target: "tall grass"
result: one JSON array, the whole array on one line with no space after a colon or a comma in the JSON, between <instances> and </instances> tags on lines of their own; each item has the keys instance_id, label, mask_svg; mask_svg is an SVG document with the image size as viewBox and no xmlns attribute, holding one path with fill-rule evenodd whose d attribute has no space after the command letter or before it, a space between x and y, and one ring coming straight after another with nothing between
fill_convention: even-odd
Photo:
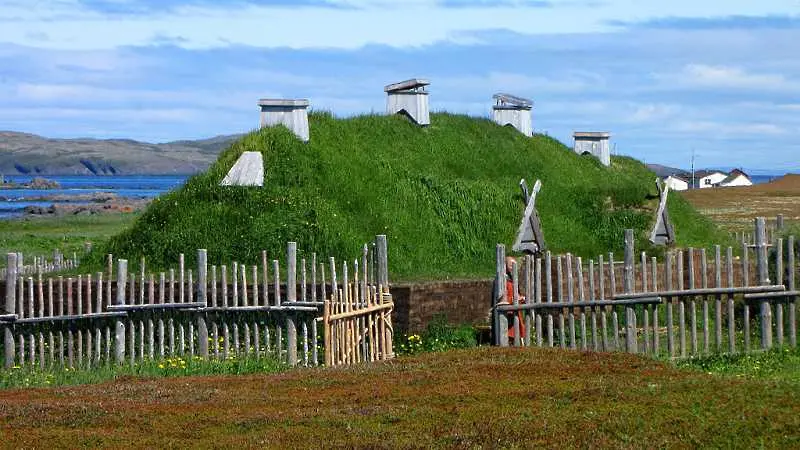
<instances>
[{"instance_id":1,"label":"tall grass","mask_svg":"<svg viewBox=\"0 0 800 450\"><path fill-rule=\"evenodd\" d=\"M489 120L449 114L433 114L429 128L416 127L403 117L368 115L341 120L323 112L310 115L311 141L304 145L282 126L252 132L231 146L207 172L191 177L183 188L155 200L130 229L112 238L107 246L95 252L93 259L99 266L103 253L113 253L137 262L140 256L146 256L152 269L174 263L183 252L191 265L196 248L208 248L210 263L237 261L248 264L256 263L263 248L274 259L285 253L285 241L297 241L301 255L314 251L321 255L355 259L362 244L378 234L388 234L391 277L396 280L490 276L493 270L495 243L512 244L524 207L518 184L523 177L531 184L538 178L544 184L537 200L548 248L586 256L622 250L624 228L636 229L638 248L648 248L646 240L656 202L655 175L634 158L614 157L612 167L606 168L591 156L580 156L549 136L527 138L509 127L500 127ZM265 187L223 187L218 184L243 151L261 151L265 162ZM674 198L672 215L681 241L688 243L707 242L720 235L680 198Z\"/></svg>"}]
</instances>

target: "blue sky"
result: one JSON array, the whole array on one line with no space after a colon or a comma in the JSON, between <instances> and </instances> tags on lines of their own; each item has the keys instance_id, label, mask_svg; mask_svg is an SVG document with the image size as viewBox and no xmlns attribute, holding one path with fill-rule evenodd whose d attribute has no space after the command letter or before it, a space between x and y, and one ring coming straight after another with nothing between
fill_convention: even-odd
<instances>
[{"instance_id":1,"label":"blue sky","mask_svg":"<svg viewBox=\"0 0 800 450\"><path fill-rule=\"evenodd\" d=\"M413 77L431 79L431 109L488 116L493 93L503 91L534 99L533 126L569 144L572 131L610 131L617 151L646 161L688 168L693 148L698 166L742 167L752 171L800 171L800 1L754 0L674 0L666 3L635 0L403 0L240 0L227 2L206 0L2 0L0 10L0 129L30 132L52 137L123 137L155 142L237 133L255 128L258 120L257 99L266 97L309 98L313 108L330 110L341 117L385 109L383 85Z\"/></svg>"}]
</instances>

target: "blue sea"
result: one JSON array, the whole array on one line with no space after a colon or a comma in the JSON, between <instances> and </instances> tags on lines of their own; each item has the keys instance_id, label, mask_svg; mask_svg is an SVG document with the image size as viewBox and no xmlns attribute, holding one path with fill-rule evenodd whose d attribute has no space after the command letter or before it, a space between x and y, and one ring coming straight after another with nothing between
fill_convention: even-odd
<instances>
[{"instance_id":1,"label":"blue sea","mask_svg":"<svg viewBox=\"0 0 800 450\"><path fill-rule=\"evenodd\" d=\"M64 176L45 176L44 178L58 182L62 188L56 189L0 189L0 218L9 218L21 216L26 206L40 206L47 207L58 202L52 201L32 201L37 197L57 195L68 195L89 194L99 192L114 193L121 197L136 198L153 198L181 186L188 179L189 175L141 175L119 176L94 176L66 175ZM26 175L13 175L4 177L6 182L23 183L29 182L34 177ZM69 202L74 205L82 202Z\"/></svg>"}]
</instances>

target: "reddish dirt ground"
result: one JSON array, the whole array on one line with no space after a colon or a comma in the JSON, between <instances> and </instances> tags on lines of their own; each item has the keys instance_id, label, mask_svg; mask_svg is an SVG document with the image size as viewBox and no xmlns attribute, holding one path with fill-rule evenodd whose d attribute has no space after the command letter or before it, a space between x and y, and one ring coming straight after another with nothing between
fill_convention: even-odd
<instances>
[{"instance_id":1,"label":"reddish dirt ground","mask_svg":"<svg viewBox=\"0 0 800 450\"><path fill-rule=\"evenodd\" d=\"M636 355L564 352L559 350L478 348L342 369L301 369L278 375L232 376L143 380L125 379L106 384L52 389L9 390L0 392L0 421L4 447L76 448L85 446L161 448L180 447L227 447L311 448L330 447L407 448L630 447L766 447L787 448L800 446L800 386L765 380L748 380L684 371Z\"/></svg>"},{"instance_id":2,"label":"reddish dirt ground","mask_svg":"<svg viewBox=\"0 0 800 450\"><path fill-rule=\"evenodd\" d=\"M722 227L732 231L751 231L753 219L758 216L762 216L772 220L779 214L783 214L786 223L800 223L800 175L788 174L769 183L743 187L734 187L699 189L679 193L702 213L710 218Z\"/></svg>"}]
</instances>

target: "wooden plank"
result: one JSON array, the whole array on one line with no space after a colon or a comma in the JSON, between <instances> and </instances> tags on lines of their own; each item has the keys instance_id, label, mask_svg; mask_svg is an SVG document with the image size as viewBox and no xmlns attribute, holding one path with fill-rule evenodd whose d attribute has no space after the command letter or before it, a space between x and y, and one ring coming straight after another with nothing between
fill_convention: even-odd
<instances>
[{"instance_id":1,"label":"wooden plank","mask_svg":"<svg viewBox=\"0 0 800 450\"><path fill-rule=\"evenodd\" d=\"M692 296L689 305L690 326L691 340L691 354L694 355L698 353L698 337L697 320L696 301L694 296ZM687 252L687 265L689 285L690 290L696 288L696 280L695 275L696 269L695 262L695 249L691 246Z\"/></svg>"},{"instance_id":2,"label":"wooden plank","mask_svg":"<svg viewBox=\"0 0 800 450\"><path fill-rule=\"evenodd\" d=\"M783 248L784 242L782 238L778 238L775 242L776 258L775 257L776 277L776 284L784 284ZM784 327L783 304L778 302L775 306L775 317L777 346L782 347L784 343Z\"/></svg>"},{"instance_id":3,"label":"wooden plank","mask_svg":"<svg viewBox=\"0 0 800 450\"><path fill-rule=\"evenodd\" d=\"M124 363L125 351L125 322L120 318L118 318L115 323L115 363L120 364ZM127 280L127 260L121 259L118 260L117 281L117 294L115 302L115 305L126 305L125 292L125 284Z\"/></svg>"},{"instance_id":4,"label":"wooden plank","mask_svg":"<svg viewBox=\"0 0 800 450\"><path fill-rule=\"evenodd\" d=\"M514 305L520 305L519 290L519 268L517 263L515 260L512 264L512 297ZM519 318L519 314L514 313L513 316L514 345L516 347L521 347L521 324Z\"/></svg>"},{"instance_id":5,"label":"wooden plank","mask_svg":"<svg viewBox=\"0 0 800 450\"><path fill-rule=\"evenodd\" d=\"M745 303L743 306L743 326L744 348L745 353L750 351L750 339L751 335L750 326L750 309L749 305ZM743 284L745 287L750 286L749 273L749 248L747 244L743 242L742 247L742 265L741 265Z\"/></svg>"},{"instance_id":6,"label":"wooden plank","mask_svg":"<svg viewBox=\"0 0 800 450\"><path fill-rule=\"evenodd\" d=\"M685 358L687 354L686 335L685 305L685 301L683 297L679 297L678 311L679 333L679 339L680 357ZM683 267L684 255L682 250L678 252L677 266L678 290L683 290L684 284L684 274Z\"/></svg>"},{"instance_id":7,"label":"wooden plank","mask_svg":"<svg viewBox=\"0 0 800 450\"><path fill-rule=\"evenodd\" d=\"M563 303L564 299L563 259L561 254L556 257L558 297L558 303ZM565 322L564 311L560 311L558 316L559 322L558 321L559 333L559 344L562 349L566 348L566 326Z\"/></svg>"},{"instance_id":8,"label":"wooden plank","mask_svg":"<svg viewBox=\"0 0 800 450\"><path fill-rule=\"evenodd\" d=\"M574 294L573 259L573 255L568 253L565 258L566 266L567 290L567 302L573 305L575 301ZM571 307L565 310L568 317L570 340L569 345L572 350L577 349L576 336L576 331L574 311Z\"/></svg>"},{"instance_id":9,"label":"wooden plank","mask_svg":"<svg viewBox=\"0 0 800 450\"><path fill-rule=\"evenodd\" d=\"M497 310L498 304L507 303L510 301L506 297L505 252L505 246L502 244L496 244L496 259L495 286L493 315L493 329L494 345L504 347L508 346L508 322L507 318L504 314L500 314Z\"/></svg>"},{"instance_id":10,"label":"wooden plank","mask_svg":"<svg viewBox=\"0 0 800 450\"><path fill-rule=\"evenodd\" d=\"M542 261L540 257L536 257L534 264L534 304L542 304ZM542 318L542 314L535 314L536 344L539 348L543 345Z\"/></svg>"},{"instance_id":11,"label":"wooden plank","mask_svg":"<svg viewBox=\"0 0 800 450\"><path fill-rule=\"evenodd\" d=\"M6 259L7 265L5 280L5 312L8 314L16 314L16 292L17 270L18 262L16 253L9 252ZM3 327L4 339L4 368L11 369L14 365L15 344L12 326L8 325Z\"/></svg>"},{"instance_id":12,"label":"wooden plank","mask_svg":"<svg viewBox=\"0 0 800 450\"><path fill-rule=\"evenodd\" d=\"M609 345L607 321L607 308L601 308L600 313L600 322L601 336L602 350L606 352L610 350ZM598 298L601 300L605 300L605 267L603 259L604 259L602 254L598 256L599 282L599 294ZM613 297L613 295L609 297Z\"/></svg>"},{"instance_id":13,"label":"wooden plank","mask_svg":"<svg viewBox=\"0 0 800 450\"><path fill-rule=\"evenodd\" d=\"M708 354L710 350L710 329L709 318L710 320L709 309L708 296L703 296L702 313L703 321L702 325L703 339L703 350L704 354ZM708 288L708 279L707 274L708 268L706 248L701 248L700 251L701 258L702 288Z\"/></svg>"},{"instance_id":14,"label":"wooden plank","mask_svg":"<svg viewBox=\"0 0 800 450\"><path fill-rule=\"evenodd\" d=\"M765 219L759 216L755 221L757 267L758 275L758 284L767 286L770 282L768 275L768 258L767 239L765 227ZM766 300L761 302L760 312L761 332L761 348L764 350L772 348L772 314L770 302Z\"/></svg>"},{"instance_id":15,"label":"wooden plank","mask_svg":"<svg viewBox=\"0 0 800 450\"><path fill-rule=\"evenodd\" d=\"M733 295L727 295L727 315L728 337L728 350L731 354L735 353L736 346L735 341L735 318L734 299ZM734 284L733 259L733 249L729 246L726 250L726 267L727 285L731 288Z\"/></svg>"},{"instance_id":16,"label":"wooden plank","mask_svg":"<svg viewBox=\"0 0 800 450\"><path fill-rule=\"evenodd\" d=\"M552 255L550 251L547 251L545 261L545 273L546 295L546 303L553 303L552 260ZM548 312L547 315L547 343L548 347L554 347L554 319L552 313Z\"/></svg>"},{"instance_id":17,"label":"wooden plank","mask_svg":"<svg viewBox=\"0 0 800 450\"><path fill-rule=\"evenodd\" d=\"M280 275L279 260L273 260L273 286L274 294L273 292L274 306L281 306ZM275 330L275 353L278 360L283 361L282 327L280 323L276 323Z\"/></svg>"},{"instance_id":18,"label":"wooden plank","mask_svg":"<svg viewBox=\"0 0 800 450\"><path fill-rule=\"evenodd\" d=\"M714 320L715 338L715 351L719 353L722 349L722 299L721 295L715 296ZM714 265L715 287L722 287L722 268L721 249L720 245L715 245L714 252Z\"/></svg>"},{"instance_id":19,"label":"wooden plank","mask_svg":"<svg viewBox=\"0 0 800 450\"><path fill-rule=\"evenodd\" d=\"M795 236L788 236L787 261L787 289L793 292L796 288L795 283L796 272L795 249ZM789 340L792 347L797 347L797 321L796 312L798 308L798 297L795 297L790 305L788 309L789 333Z\"/></svg>"},{"instance_id":20,"label":"wooden plank","mask_svg":"<svg viewBox=\"0 0 800 450\"><path fill-rule=\"evenodd\" d=\"M653 346L652 351L654 355L658 356L660 353L660 339L659 316L659 310L661 303L653 305L652 310L653 332ZM657 258L652 256L651 261L651 291L658 291L658 271Z\"/></svg>"},{"instance_id":21,"label":"wooden plank","mask_svg":"<svg viewBox=\"0 0 800 450\"><path fill-rule=\"evenodd\" d=\"M597 325L597 308L590 308L591 314L592 349L596 352L600 350L600 343L598 338ZM597 299L595 288L595 267L594 260L589 260L589 270L588 274L589 280L589 300L593 301Z\"/></svg>"},{"instance_id":22,"label":"wooden plank","mask_svg":"<svg viewBox=\"0 0 800 450\"><path fill-rule=\"evenodd\" d=\"M624 289L626 293L634 293L634 234L632 229L625 229L625 236L624 271ZM628 305L625 309L626 315L625 319L626 333L626 351L630 353L637 353L636 324L636 318L634 309Z\"/></svg>"},{"instance_id":23,"label":"wooden plank","mask_svg":"<svg viewBox=\"0 0 800 450\"><path fill-rule=\"evenodd\" d=\"M643 330L644 342L643 349L645 354L650 353L649 324L649 320L651 308L650 305L643 308ZM649 289L648 286L647 253L643 251L640 256L641 277L642 283L642 291L646 293Z\"/></svg>"},{"instance_id":24,"label":"wooden plank","mask_svg":"<svg viewBox=\"0 0 800 450\"><path fill-rule=\"evenodd\" d=\"M583 266L581 257L576 257L576 272L578 288L578 301L583 302L586 300L584 287ZM586 308L582 308L580 317L581 335L581 349L585 352L588 348L587 328L586 313Z\"/></svg>"},{"instance_id":25,"label":"wooden plank","mask_svg":"<svg viewBox=\"0 0 800 450\"><path fill-rule=\"evenodd\" d=\"M297 297L296 273L297 267L297 246L296 242L289 242L287 246L287 300L290 302L297 302ZM288 358L288 362L290 366L294 366L298 364L297 345L297 332L294 318L290 313L286 317L287 342Z\"/></svg>"}]
</instances>

